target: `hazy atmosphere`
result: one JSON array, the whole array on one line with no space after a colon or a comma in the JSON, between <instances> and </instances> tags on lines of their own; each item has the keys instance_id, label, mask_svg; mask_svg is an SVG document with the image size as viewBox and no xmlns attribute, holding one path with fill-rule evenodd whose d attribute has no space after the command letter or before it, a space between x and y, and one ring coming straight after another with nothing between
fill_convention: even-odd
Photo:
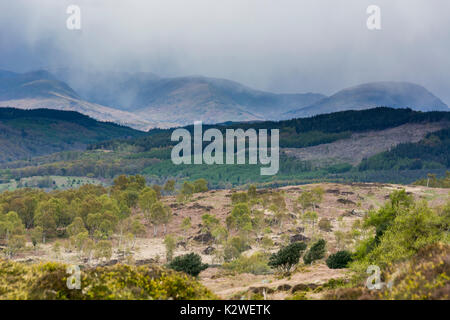
<instances>
[{"instance_id":1,"label":"hazy atmosphere","mask_svg":"<svg viewBox=\"0 0 450 320\"><path fill-rule=\"evenodd\" d=\"M146 71L165 76L200 75L231 79L258 89L280 92L318 92L329 95L343 88L365 82L390 80L415 82L426 87L446 103L450 103L450 64L448 58L450 51L450 2L437 0L427 1L400 0L396 1L347 1L326 0L312 1L264 1L249 0L211 1L201 0L103 1L69 1L53 0L39 1L7 0L0 3L1 50L0 55L0 68L15 71L27 71L42 68L66 67L77 68L82 67L120 71ZM80 5L82 26L81 31L71 31L66 28L66 9L69 4ZM366 28L367 7L372 4L380 6L382 30L371 31Z\"/></svg>"}]
</instances>

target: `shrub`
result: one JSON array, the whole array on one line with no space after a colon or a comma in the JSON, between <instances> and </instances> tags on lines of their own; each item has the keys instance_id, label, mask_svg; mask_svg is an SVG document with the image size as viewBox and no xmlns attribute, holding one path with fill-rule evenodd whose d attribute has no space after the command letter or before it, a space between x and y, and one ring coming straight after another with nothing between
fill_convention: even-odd
<instances>
[{"instance_id":1,"label":"shrub","mask_svg":"<svg viewBox=\"0 0 450 320\"><path fill-rule=\"evenodd\" d=\"M327 266L331 269L339 269L346 268L348 265L352 260L352 253L348 251L344 250L343 250L329 256L326 261Z\"/></svg>"},{"instance_id":2,"label":"shrub","mask_svg":"<svg viewBox=\"0 0 450 320\"><path fill-rule=\"evenodd\" d=\"M168 266L172 269L177 271L181 271L195 277L202 271L208 268L208 264L203 264L199 255L195 253L190 253L174 258L173 260Z\"/></svg>"},{"instance_id":3,"label":"shrub","mask_svg":"<svg viewBox=\"0 0 450 320\"><path fill-rule=\"evenodd\" d=\"M248 197L247 193L241 192L236 192L232 194L231 199L233 204L244 203L248 202Z\"/></svg>"},{"instance_id":4,"label":"shrub","mask_svg":"<svg viewBox=\"0 0 450 320\"><path fill-rule=\"evenodd\" d=\"M321 230L328 232L332 231L332 226L330 220L326 218L322 218L319 222L319 224L318 225Z\"/></svg>"},{"instance_id":5,"label":"shrub","mask_svg":"<svg viewBox=\"0 0 450 320\"><path fill-rule=\"evenodd\" d=\"M238 273L251 273L257 275L265 274L269 273L270 269L268 265L268 257L265 253L257 252L252 255L248 257L244 256L241 256L231 262L223 264L223 268L229 270L234 271Z\"/></svg>"},{"instance_id":6,"label":"shrub","mask_svg":"<svg viewBox=\"0 0 450 320\"><path fill-rule=\"evenodd\" d=\"M325 256L325 251L326 241L322 239L320 239L312 245L308 252L307 252L303 258L305 264L310 264L314 261L321 259Z\"/></svg>"},{"instance_id":7,"label":"shrub","mask_svg":"<svg viewBox=\"0 0 450 320\"><path fill-rule=\"evenodd\" d=\"M249 246L244 238L239 236L235 236L228 240L224 248L224 260L227 261L227 262L239 257L241 253L249 249Z\"/></svg>"},{"instance_id":8,"label":"shrub","mask_svg":"<svg viewBox=\"0 0 450 320\"><path fill-rule=\"evenodd\" d=\"M195 180L193 183L194 187L194 191L195 193L199 193L208 191L208 184L207 180L200 178L202 179Z\"/></svg>"},{"instance_id":9,"label":"shrub","mask_svg":"<svg viewBox=\"0 0 450 320\"><path fill-rule=\"evenodd\" d=\"M290 272L296 264L298 264L300 256L306 248L306 244L302 242L295 242L281 249L276 253L271 255L268 265L273 268L276 268L284 272Z\"/></svg>"},{"instance_id":10,"label":"shrub","mask_svg":"<svg viewBox=\"0 0 450 320\"><path fill-rule=\"evenodd\" d=\"M81 281L81 290L68 288L66 283L68 278L67 265L49 262L31 265L9 261L0 260L0 300L40 300L44 299L73 300L160 300L174 299L179 300L202 299L213 299L217 297L194 279L184 274L151 265L139 266L139 267L117 264L113 266L82 269L80 277Z\"/></svg>"}]
</instances>

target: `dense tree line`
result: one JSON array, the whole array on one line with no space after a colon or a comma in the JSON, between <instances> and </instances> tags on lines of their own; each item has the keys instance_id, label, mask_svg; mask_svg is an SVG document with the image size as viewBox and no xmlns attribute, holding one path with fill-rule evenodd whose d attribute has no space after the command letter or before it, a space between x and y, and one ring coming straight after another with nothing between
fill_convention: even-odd
<instances>
[{"instance_id":1,"label":"dense tree line","mask_svg":"<svg viewBox=\"0 0 450 320\"><path fill-rule=\"evenodd\" d=\"M410 143L400 144L388 151L384 152L363 160L359 166L359 171L374 170L412 170L450 168L450 129L446 129L428 134L424 139L416 143Z\"/></svg>"},{"instance_id":2,"label":"dense tree line","mask_svg":"<svg viewBox=\"0 0 450 320\"><path fill-rule=\"evenodd\" d=\"M204 130L211 128L216 128L221 130L224 134L226 129L236 129L241 128L245 130L250 128L257 129L280 129L280 147L302 147L316 145L330 142L349 137L352 132L361 132L373 130L381 130L394 127L408 123L432 122L450 120L450 112L420 112L409 109L395 109L382 107L372 109L357 111L346 111L315 116L310 118L303 118L281 121L269 121L253 123L235 123L228 125L205 125ZM156 129L150 130L147 136L129 140L116 140L103 143L94 144L89 148L94 149L109 149L113 150L118 148L123 144L129 144L137 147L139 151L147 151L153 148L170 146L174 144L170 139L172 129ZM187 126L186 129L193 133L193 126Z\"/></svg>"}]
</instances>

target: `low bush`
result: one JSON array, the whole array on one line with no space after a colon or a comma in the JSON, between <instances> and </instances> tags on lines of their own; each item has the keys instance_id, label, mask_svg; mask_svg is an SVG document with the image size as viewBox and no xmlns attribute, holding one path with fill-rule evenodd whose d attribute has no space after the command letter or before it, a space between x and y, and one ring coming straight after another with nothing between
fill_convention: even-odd
<instances>
[{"instance_id":1,"label":"low bush","mask_svg":"<svg viewBox=\"0 0 450 320\"><path fill-rule=\"evenodd\" d=\"M301 256L303 252L306 248L306 244L302 242L295 242L281 249L276 253L271 255L268 265L273 268L278 269L283 272L290 272L298 263Z\"/></svg>"},{"instance_id":2,"label":"low bush","mask_svg":"<svg viewBox=\"0 0 450 320\"><path fill-rule=\"evenodd\" d=\"M308 252L304 255L303 259L305 264L311 264L315 261L324 258L326 250L325 248L326 246L326 241L322 239L320 239L312 245Z\"/></svg>"},{"instance_id":3,"label":"low bush","mask_svg":"<svg viewBox=\"0 0 450 320\"><path fill-rule=\"evenodd\" d=\"M174 258L168 266L172 269L178 271L184 272L192 276L196 277L202 271L208 268L208 264L203 264L201 258L198 254L194 253L190 253Z\"/></svg>"},{"instance_id":4,"label":"low bush","mask_svg":"<svg viewBox=\"0 0 450 320\"><path fill-rule=\"evenodd\" d=\"M327 266L331 269L340 269L348 267L348 265L352 260L352 253L348 251L344 250L343 250L329 256L326 261Z\"/></svg>"}]
</instances>

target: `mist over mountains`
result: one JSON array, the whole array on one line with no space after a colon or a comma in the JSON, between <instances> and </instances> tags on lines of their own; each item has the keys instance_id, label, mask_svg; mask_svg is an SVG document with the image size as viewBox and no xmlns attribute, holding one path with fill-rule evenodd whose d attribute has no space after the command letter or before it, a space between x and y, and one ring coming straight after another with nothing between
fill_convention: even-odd
<instances>
[{"instance_id":1,"label":"mist over mountains","mask_svg":"<svg viewBox=\"0 0 450 320\"><path fill-rule=\"evenodd\" d=\"M257 90L231 80L197 76L190 76L165 78L152 73L98 72L90 72L67 69L55 69L50 72L43 70L19 74L8 71L0 71L0 107L12 107L24 109L44 108L77 111L102 121L110 121L142 130L158 127L164 128L187 125L199 120L211 124L232 121L248 121L281 120L304 117L346 110L359 110L382 106L397 108L409 108L419 111L448 111L448 106L425 88L416 84L403 82L381 82L364 84L342 90L329 97L319 93L303 93L281 94Z\"/></svg>"},{"instance_id":2,"label":"mist over mountains","mask_svg":"<svg viewBox=\"0 0 450 320\"><path fill-rule=\"evenodd\" d=\"M342 90L311 105L288 113L286 116L291 117L299 117L312 116L317 114L330 113L347 110L361 110L381 106L385 106L393 108L403 108L408 107L414 110L421 111L449 111L448 106L430 92L425 88L416 84L404 82L374 82L360 85Z\"/></svg>"}]
</instances>

